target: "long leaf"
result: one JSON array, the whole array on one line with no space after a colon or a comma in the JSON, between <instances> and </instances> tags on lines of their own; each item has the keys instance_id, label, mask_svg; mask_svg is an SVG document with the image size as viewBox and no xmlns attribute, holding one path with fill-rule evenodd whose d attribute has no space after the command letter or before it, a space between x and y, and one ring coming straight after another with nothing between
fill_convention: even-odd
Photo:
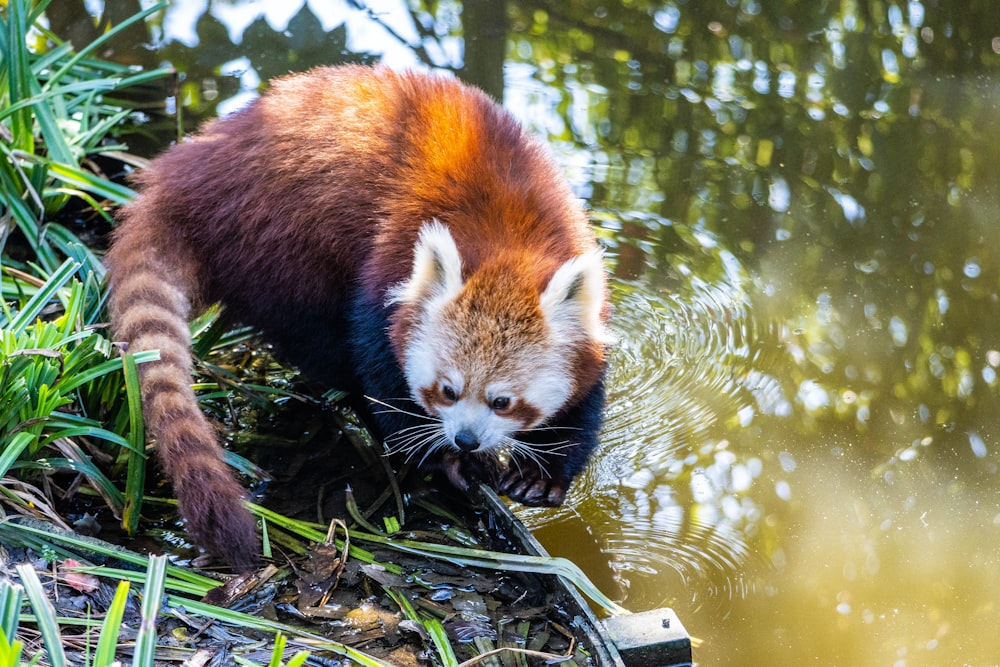
<instances>
[{"instance_id":1,"label":"long leaf","mask_svg":"<svg viewBox=\"0 0 1000 667\"><path fill-rule=\"evenodd\" d=\"M113 359L97 365L86 371L80 372L72 378L65 381L60 384L61 390L66 393L98 378L113 372L118 371L121 367L121 362L117 359ZM151 361L159 360L159 350L152 350L134 354L135 363L145 363Z\"/></svg>"},{"instance_id":2,"label":"long leaf","mask_svg":"<svg viewBox=\"0 0 1000 667\"><path fill-rule=\"evenodd\" d=\"M22 597L22 589L13 585L8 581L0 581L0 628L9 640L15 637L18 626L18 617L20 613Z\"/></svg>"},{"instance_id":3,"label":"long leaf","mask_svg":"<svg viewBox=\"0 0 1000 667\"><path fill-rule=\"evenodd\" d=\"M389 663L343 644L309 633L299 628L263 618L214 606L207 603L167 594L168 605L184 608L188 613L195 613L207 618L273 633L282 632L292 636L301 638L299 643L306 643L321 650L327 650L344 656L366 667L394 667Z\"/></svg>"},{"instance_id":4,"label":"long leaf","mask_svg":"<svg viewBox=\"0 0 1000 667\"><path fill-rule=\"evenodd\" d=\"M79 281L72 281L70 289L70 294L67 300L65 313L62 317L62 325L60 329L63 336L71 336L76 330L83 307L83 303L84 285Z\"/></svg>"},{"instance_id":5,"label":"long leaf","mask_svg":"<svg viewBox=\"0 0 1000 667\"><path fill-rule=\"evenodd\" d=\"M24 543L26 535L46 541L68 546L83 553L93 553L105 558L114 558L141 567L148 564L147 557L92 537L83 537L71 532L56 528L46 523L21 517L12 519L0 524L0 531L4 532L8 542ZM171 576L179 580L199 587L201 596L220 585L219 581L189 570L169 565L167 570Z\"/></svg>"},{"instance_id":6,"label":"long leaf","mask_svg":"<svg viewBox=\"0 0 1000 667\"><path fill-rule=\"evenodd\" d=\"M453 648L443 624L437 618L425 618L420 621L426 629L433 643L437 649L441 662L444 667L458 667L459 663L455 654Z\"/></svg>"},{"instance_id":7,"label":"long leaf","mask_svg":"<svg viewBox=\"0 0 1000 667\"><path fill-rule=\"evenodd\" d=\"M135 191L127 187L97 176L90 172L73 165L69 159L59 160L50 159L22 152L14 152L15 157L40 165L46 166L50 176L68 185L84 190L100 197L108 199L117 204L124 204L134 199L136 195Z\"/></svg>"},{"instance_id":8,"label":"long leaf","mask_svg":"<svg viewBox=\"0 0 1000 667\"><path fill-rule=\"evenodd\" d=\"M611 613L617 615L630 613L602 593L573 562L561 557L530 556L497 552L424 542L420 542L351 531L351 538L371 542L409 553L443 560L464 566L481 567L496 570L508 570L525 572L544 573L561 576L571 582L583 593Z\"/></svg>"},{"instance_id":9,"label":"long leaf","mask_svg":"<svg viewBox=\"0 0 1000 667\"><path fill-rule=\"evenodd\" d=\"M27 431L21 431L5 442L0 442L2 449L0 453L0 478L5 477L21 455L26 450L35 442L37 436Z\"/></svg>"},{"instance_id":10,"label":"long leaf","mask_svg":"<svg viewBox=\"0 0 1000 667\"><path fill-rule=\"evenodd\" d=\"M129 414L129 446L125 500L125 505L122 515L122 526L130 536L138 530L146 472L145 435L137 367L133 353L125 353L122 358Z\"/></svg>"},{"instance_id":11,"label":"long leaf","mask_svg":"<svg viewBox=\"0 0 1000 667\"><path fill-rule=\"evenodd\" d=\"M95 489L105 500L113 512L120 513L124 505L124 498L121 492L113 483L71 439L61 441L61 446L66 450L67 458L40 458L28 463L21 464L17 467L36 467L44 469L69 470L83 474Z\"/></svg>"},{"instance_id":12,"label":"long leaf","mask_svg":"<svg viewBox=\"0 0 1000 667\"><path fill-rule=\"evenodd\" d=\"M143 594L141 612L141 621L135 644L135 652L133 658L133 667L152 667L154 663L156 641L157 637L156 622L162 602L165 586L165 577L167 562L166 556L160 555L150 555L147 573L147 578Z\"/></svg>"},{"instance_id":13,"label":"long leaf","mask_svg":"<svg viewBox=\"0 0 1000 667\"><path fill-rule=\"evenodd\" d=\"M7 5L7 31L5 47L7 70L7 88L9 104L13 106L31 95L32 74L29 61L29 54L25 39L29 24L24 12L26 4L30 9L30 4L15 0ZM34 137L30 110L22 107L11 119L12 146L27 151L34 151Z\"/></svg>"},{"instance_id":14,"label":"long leaf","mask_svg":"<svg viewBox=\"0 0 1000 667\"><path fill-rule=\"evenodd\" d=\"M49 78L46 88L54 86L80 61L107 41L113 38L129 26L164 8L167 3L161 2L126 19L82 49Z\"/></svg>"},{"instance_id":15,"label":"long leaf","mask_svg":"<svg viewBox=\"0 0 1000 667\"><path fill-rule=\"evenodd\" d=\"M353 540L365 541L408 553L449 562L463 566L478 567L495 570L508 570L557 575L565 578L611 614L617 615L630 613L605 595L596 587L575 563L564 558L520 555L425 542L421 542L355 531L351 531L352 542L350 554L355 555ZM298 533L307 539L318 541L326 539L321 526L304 522L291 521L265 508L248 503L254 513Z\"/></svg>"},{"instance_id":16,"label":"long leaf","mask_svg":"<svg viewBox=\"0 0 1000 667\"><path fill-rule=\"evenodd\" d=\"M42 310L72 276L80 266L77 262L66 260L49 278L41 290L33 296L10 324L6 328L16 333L24 331L31 323L37 319Z\"/></svg>"},{"instance_id":17,"label":"long leaf","mask_svg":"<svg viewBox=\"0 0 1000 667\"><path fill-rule=\"evenodd\" d=\"M57 96L52 104L45 102L36 102L31 105L31 109L45 145L45 151L54 163L75 163L77 158L59 122L60 117L65 118L65 112L57 115L56 109L59 105L60 100ZM32 75L27 82L31 96L39 95L41 91L41 85L36 78Z\"/></svg>"},{"instance_id":18,"label":"long leaf","mask_svg":"<svg viewBox=\"0 0 1000 667\"><path fill-rule=\"evenodd\" d=\"M120 581L117 587L115 595L104 619L100 636L94 657L94 667L103 667L112 665L115 655L120 628L129 591L130 585L128 581Z\"/></svg>"},{"instance_id":19,"label":"long leaf","mask_svg":"<svg viewBox=\"0 0 1000 667\"><path fill-rule=\"evenodd\" d=\"M98 280L103 279L106 272L106 268L94 252L84 244L70 231L58 223L47 223L45 227L45 239L54 246L65 256L76 261L82 265L79 271L81 275L92 273ZM66 189L65 193L77 197L86 202L99 213L103 213L97 201L87 193L74 189ZM93 324L94 322L86 320L85 324Z\"/></svg>"},{"instance_id":20,"label":"long leaf","mask_svg":"<svg viewBox=\"0 0 1000 667\"><path fill-rule=\"evenodd\" d=\"M73 571L98 576L113 578L128 582L145 585L147 578L147 572L103 566L82 566L73 568ZM205 587L172 577L166 577L164 581L164 589L175 593L179 593L203 597L206 592ZM172 573L177 571L171 568Z\"/></svg>"},{"instance_id":21,"label":"long leaf","mask_svg":"<svg viewBox=\"0 0 1000 667\"><path fill-rule=\"evenodd\" d=\"M131 449L133 445L131 441L109 430L91 426L81 426L69 429L63 429L53 433L46 435L42 442L42 446L46 445L55 440L62 438L73 438L82 436L101 439L113 444L123 447Z\"/></svg>"},{"instance_id":22,"label":"long leaf","mask_svg":"<svg viewBox=\"0 0 1000 667\"><path fill-rule=\"evenodd\" d=\"M20 564L15 567L35 615L38 628L42 638L51 667L65 667L67 662L62 643L55 610L49 600L37 576L33 567L27 564Z\"/></svg>"},{"instance_id":23,"label":"long leaf","mask_svg":"<svg viewBox=\"0 0 1000 667\"><path fill-rule=\"evenodd\" d=\"M51 0L41 0L36 3L33 9L30 13L28 23L30 25L34 25L42 15L49 4ZM30 7L32 3L28 2L28 6Z\"/></svg>"},{"instance_id":24,"label":"long leaf","mask_svg":"<svg viewBox=\"0 0 1000 667\"><path fill-rule=\"evenodd\" d=\"M23 644L20 640L14 639L13 635L9 636L0 628L0 666L5 667L16 667L22 664L21 660L21 656L23 649Z\"/></svg>"},{"instance_id":25,"label":"long leaf","mask_svg":"<svg viewBox=\"0 0 1000 667\"><path fill-rule=\"evenodd\" d=\"M120 78L99 78L79 81L64 85L55 89L42 91L25 98L5 108L0 111L0 120L13 115L26 109L37 110L38 106L71 93L100 92L113 90L122 84Z\"/></svg>"},{"instance_id":26,"label":"long leaf","mask_svg":"<svg viewBox=\"0 0 1000 667\"><path fill-rule=\"evenodd\" d=\"M271 659L267 667L281 667L281 660L287 641L285 635L279 632L275 637Z\"/></svg>"},{"instance_id":27,"label":"long leaf","mask_svg":"<svg viewBox=\"0 0 1000 667\"><path fill-rule=\"evenodd\" d=\"M443 667L458 667L458 661L443 626L437 619L425 617L418 613L404 593L388 586L383 586L384 590L397 605L407 619L421 624L426 629L431 640L437 650L441 663Z\"/></svg>"}]
</instances>

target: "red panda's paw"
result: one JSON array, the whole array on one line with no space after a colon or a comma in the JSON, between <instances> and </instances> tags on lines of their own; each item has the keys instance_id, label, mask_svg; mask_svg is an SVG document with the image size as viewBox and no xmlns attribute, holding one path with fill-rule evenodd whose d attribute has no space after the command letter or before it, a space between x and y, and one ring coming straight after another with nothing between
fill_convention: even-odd
<instances>
[{"instance_id":1,"label":"red panda's paw","mask_svg":"<svg viewBox=\"0 0 1000 667\"><path fill-rule=\"evenodd\" d=\"M442 455L439 467L445 474L451 484L462 491L468 491L471 485L475 482L489 479L493 477L485 465L477 457L449 451Z\"/></svg>"},{"instance_id":2,"label":"red panda's paw","mask_svg":"<svg viewBox=\"0 0 1000 667\"><path fill-rule=\"evenodd\" d=\"M513 466L502 475L498 481L496 487L498 492L517 502L531 506L542 506L553 507L562 505L565 499L569 484L567 480L557 477L547 476L539 467L529 464L522 464L521 468Z\"/></svg>"}]
</instances>

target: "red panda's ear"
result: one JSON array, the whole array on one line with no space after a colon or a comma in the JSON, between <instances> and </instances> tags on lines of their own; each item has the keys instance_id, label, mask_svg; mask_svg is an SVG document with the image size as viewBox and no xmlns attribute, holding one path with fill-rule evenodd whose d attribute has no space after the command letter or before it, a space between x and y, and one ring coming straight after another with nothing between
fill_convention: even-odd
<instances>
[{"instance_id":1,"label":"red panda's ear","mask_svg":"<svg viewBox=\"0 0 1000 667\"><path fill-rule=\"evenodd\" d=\"M447 227L436 220L421 227L415 250L412 273L409 279L393 288L389 295L389 302L415 303L419 301L430 302L443 302L452 299L462 289L462 263L457 247L451 234Z\"/></svg>"},{"instance_id":2,"label":"red panda's ear","mask_svg":"<svg viewBox=\"0 0 1000 667\"><path fill-rule=\"evenodd\" d=\"M583 338L603 343L610 342L611 338L604 324L603 317L605 305L605 279L601 251L593 251L567 261L556 271L540 298L540 306L557 340L577 342Z\"/></svg>"}]
</instances>

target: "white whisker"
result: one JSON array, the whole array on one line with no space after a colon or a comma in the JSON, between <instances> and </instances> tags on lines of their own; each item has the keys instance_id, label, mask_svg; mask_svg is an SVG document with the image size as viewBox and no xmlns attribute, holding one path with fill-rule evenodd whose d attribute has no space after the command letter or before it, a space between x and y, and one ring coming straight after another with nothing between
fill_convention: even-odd
<instances>
[{"instance_id":1,"label":"white whisker","mask_svg":"<svg viewBox=\"0 0 1000 667\"><path fill-rule=\"evenodd\" d=\"M399 430L393 433L391 437L396 438L403 434L424 429L430 429L439 430L439 427L433 423L426 423L422 424L417 424Z\"/></svg>"},{"instance_id":2,"label":"white whisker","mask_svg":"<svg viewBox=\"0 0 1000 667\"><path fill-rule=\"evenodd\" d=\"M580 431L584 430L580 427L568 426L544 426L540 425L540 426L533 427L529 430L533 432L542 431L560 431L564 430L571 431Z\"/></svg>"},{"instance_id":3,"label":"white whisker","mask_svg":"<svg viewBox=\"0 0 1000 667\"><path fill-rule=\"evenodd\" d=\"M418 463L418 467L423 466L430 455L441 448L449 446L450 444L443 434L438 439L428 446L426 451Z\"/></svg>"},{"instance_id":4,"label":"white whisker","mask_svg":"<svg viewBox=\"0 0 1000 667\"><path fill-rule=\"evenodd\" d=\"M453 449L454 445L445 434L442 427L443 419L419 412L408 410L370 396L364 396L368 400L384 409L373 414L397 414L415 418L419 422L402 428L388 436L385 441L386 455L402 455L408 463L419 457L418 465L423 466L431 456L440 451ZM551 476L548 470L553 456L565 456L568 449L577 445L571 438L554 442L534 443L520 440L513 435L505 435L499 441L500 449L506 451L509 464L521 472L521 466L529 461L539 468L544 476ZM579 427L565 426L537 426L529 431L551 433L563 431L581 431ZM413 404L412 398L390 400Z\"/></svg>"},{"instance_id":5,"label":"white whisker","mask_svg":"<svg viewBox=\"0 0 1000 667\"><path fill-rule=\"evenodd\" d=\"M363 397L372 402L382 406L388 409L386 412L390 412L403 414L426 420L440 421L441 420L426 414L406 410L367 395ZM395 399L398 400L411 400L409 399Z\"/></svg>"},{"instance_id":6,"label":"white whisker","mask_svg":"<svg viewBox=\"0 0 1000 667\"><path fill-rule=\"evenodd\" d=\"M397 432L385 440L390 454L406 452L410 453L410 455L421 447L442 437L440 430L434 424L423 424L408 428L407 433Z\"/></svg>"},{"instance_id":7,"label":"white whisker","mask_svg":"<svg viewBox=\"0 0 1000 667\"><path fill-rule=\"evenodd\" d=\"M539 468L544 476L550 477L547 466L550 462L547 458L552 455L565 456L565 452L561 451L572 447L576 444L570 441L563 441L542 444L525 442L508 435L503 441L509 453L510 463L521 472L519 459L530 460Z\"/></svg>"},{"instance_id":8,"label":"white whisker","mask_svg":"<svg viewBox=\"0 0 1000 667\"><path fill-rule=\"evenodd\" d=\"M550 443L530 443L515 439L511 436L507 436L504 440L505 443L520 451L529 451L541 455L546 455L551 454L559 456L566 456L565 452L561 451L574 447L577 443L567 440Z\"/></svg>"},{"instance_id":9,"label":"white whisker","mask_svg":"<svg viewBox=\"0 0 1000 667\"><path fill-rule=\"evenodd\" d=\"M519 459L530 460L537 466L544 476L548 477L547 465L547 461L536 453L529 449L524 449L513 447L510 451L510 463L516 467L520 475L523 475Z\"/></svg>"}]
</instances>

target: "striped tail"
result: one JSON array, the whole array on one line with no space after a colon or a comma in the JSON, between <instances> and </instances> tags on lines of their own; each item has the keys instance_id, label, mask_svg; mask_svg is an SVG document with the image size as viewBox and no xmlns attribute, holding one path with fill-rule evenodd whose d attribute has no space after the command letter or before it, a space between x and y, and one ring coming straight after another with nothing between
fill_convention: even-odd
<instances>
[{"instance_id":1,"label":"striped tail","mask_svg":"<svg viewBox=\"0 0 1000 667\"><path fill-rule=\"evenodd\" d=\"M243 504L244 492L223 460L223 452L216 433L200 409L191 386L192 356L188 324L194 280L185 280L184 259L169 256L161 245L153 244L142 232L143 224L120 227L107 258L109 269L109 308L115 340L126 342L132 352L159 350L160 360L139 366L145 424L154 440L162 466L172 482L187 529L197 543L241 571L249 570L257 563L259 551L255 520Z\"/></svg>"}]
</instances>

